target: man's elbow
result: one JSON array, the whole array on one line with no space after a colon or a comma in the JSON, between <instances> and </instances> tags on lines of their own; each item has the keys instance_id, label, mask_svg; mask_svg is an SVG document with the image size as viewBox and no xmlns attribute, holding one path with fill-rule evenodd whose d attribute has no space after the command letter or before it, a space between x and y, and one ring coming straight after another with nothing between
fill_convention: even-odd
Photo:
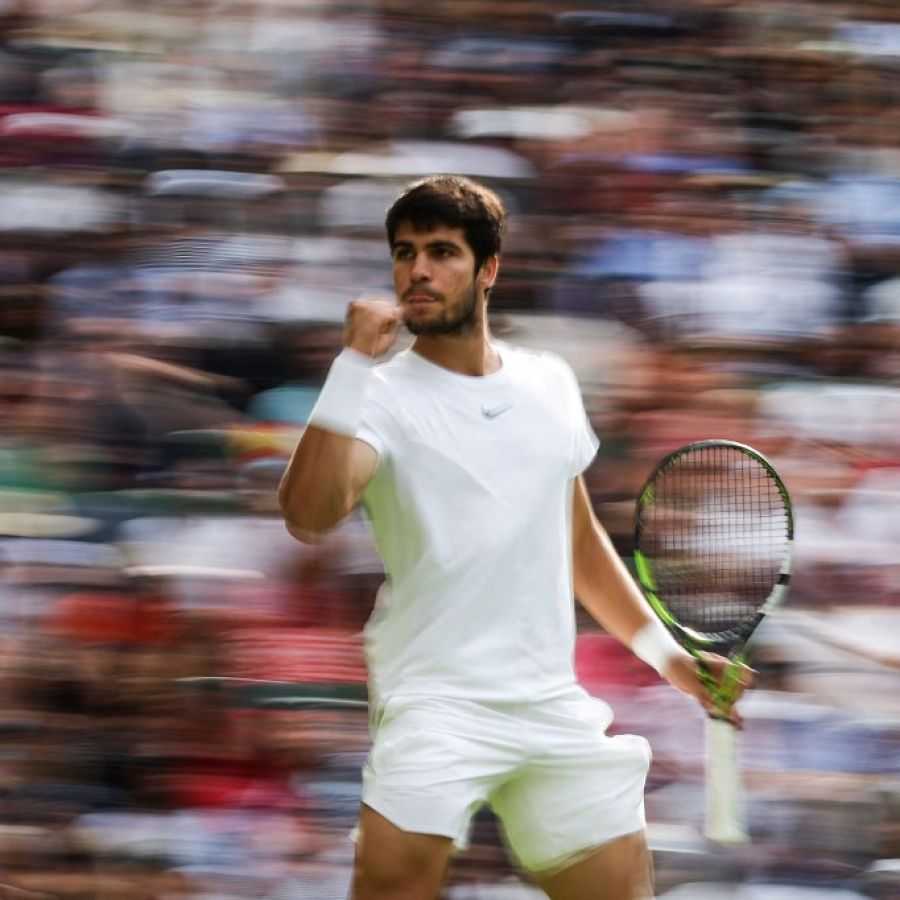
<instances>
[{"instance_id":1,"label":"man's elbow","mask_svg":"<svg viewBox=\"0 0 900 900\"><path fill-rule=\"evenodd\" d=\"M319 542L338 526L349 511L327 508L317 509L305 504L301 507L280 501L282 514L287 531L298 540L307 543L315 543Z\"/></svg>"},{"instance_id":2,"label":"man's elbow","mask_svg":"<svg viewBox=\"0 0 900 900\"><path fill-rule=\"evenodd\" d=\"M326 536L331 529L314 529L305 527L298 524L285 517L284 520L285 527L289 534L297 540L305 544L313 544L320 543Z\"/></svg>"},{"instance_id":3,"label":"man's elbow","mask_svg":"<svg viewBox=\"0 0 900 900\"><path fill-rule=\"evenodd\" d=\"M355 498L346 493L337 492L305 491L295 485L290 488L283 484L278 490L278 501L287 529L291 535L304 542L316 542L339 525L350 513L355 505Z\"/></svg>"},{"instance_id":4,"label":"man's elbow","mask_svg":"<svg viewBox=\"0 0 900 900\"><path fill-rule=\"evenodd\" d=\"M312 510L306 505L298 508L297 504L290 502L286 492L279 490L278 497L279 504L286 529L294 538L305 543L314 543L319 541L334 527L333 523L323 521L311 514Z\"/></svg>"}]
</instances>

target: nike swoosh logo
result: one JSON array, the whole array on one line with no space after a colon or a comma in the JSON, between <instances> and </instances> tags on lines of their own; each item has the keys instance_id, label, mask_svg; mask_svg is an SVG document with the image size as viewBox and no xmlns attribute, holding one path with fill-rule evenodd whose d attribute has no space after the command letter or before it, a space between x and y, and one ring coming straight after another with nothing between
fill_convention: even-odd
<instances>
[{"instance_id":1,"label":"nike swoosh logo","mask_svg":"<svg viewBox=\"0 0 900 900\"><path fill-rule=\"evenodd\" d=\"M495 418L512 407L512 403L509 402L496 407L488 408L482 405L482 412L485 417L489 419Z\"/></svg>"}]
</instances>

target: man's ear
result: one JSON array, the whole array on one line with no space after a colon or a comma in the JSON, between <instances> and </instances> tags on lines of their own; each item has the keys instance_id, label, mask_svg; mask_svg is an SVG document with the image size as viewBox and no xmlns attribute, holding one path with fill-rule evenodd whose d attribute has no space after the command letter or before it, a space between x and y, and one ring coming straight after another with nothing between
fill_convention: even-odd
<instances>
[{"instance_id":1,"label":"man's ear","mask_svg":"<svg viewBox=\"0 0 900 900\"><path fill-rule=\"evenodd\" d=\"M478 279L481 287L488 291L493 286L499 271L499 256L495 254L489 257L483 264L478 274Z\"/></svg>"}]
</instances>

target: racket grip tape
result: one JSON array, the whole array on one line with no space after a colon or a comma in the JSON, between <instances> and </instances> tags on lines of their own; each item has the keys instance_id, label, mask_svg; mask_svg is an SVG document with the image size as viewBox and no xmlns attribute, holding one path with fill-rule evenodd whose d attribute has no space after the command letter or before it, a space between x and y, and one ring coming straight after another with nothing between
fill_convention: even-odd
<instances>
[{"instance_id":1,"label":"racket grip tape","mask_svg":"<svg viewBox=\"0 0 900 900\"><path fill-rule=\"evenodd\" d=\"M737 750L738 741L736 728L724 719L706 718L706 796L704 834L708 839L721 844L744 844L748 839L743 820L743 798Z\"/></svg>"}]
</instances>

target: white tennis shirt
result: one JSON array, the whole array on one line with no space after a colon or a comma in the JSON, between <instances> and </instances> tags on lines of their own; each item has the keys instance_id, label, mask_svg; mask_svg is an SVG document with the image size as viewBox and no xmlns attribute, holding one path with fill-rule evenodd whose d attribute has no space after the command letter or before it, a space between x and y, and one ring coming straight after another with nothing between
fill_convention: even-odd
<instances>
[{"instance_id":1,"label":"white tennis shirt","mask_svg":"<svg viewBox=\"0 0 900 900\"><path fill-rule=\"evenodd\" d=\"M394 696L437 696L493 702L535 701L565 693L575 682L573 662L575 634L571 548L572 481L593 460L599 443L589 423L574 373L558 355L499 345L503 367L488 376L466 376L441 368L408 349L375 368L359 438L372 445L379 454L378 468L362 499L387 575L364 633L372 699L377 706Z\"/></svg>"}]
</instances>

